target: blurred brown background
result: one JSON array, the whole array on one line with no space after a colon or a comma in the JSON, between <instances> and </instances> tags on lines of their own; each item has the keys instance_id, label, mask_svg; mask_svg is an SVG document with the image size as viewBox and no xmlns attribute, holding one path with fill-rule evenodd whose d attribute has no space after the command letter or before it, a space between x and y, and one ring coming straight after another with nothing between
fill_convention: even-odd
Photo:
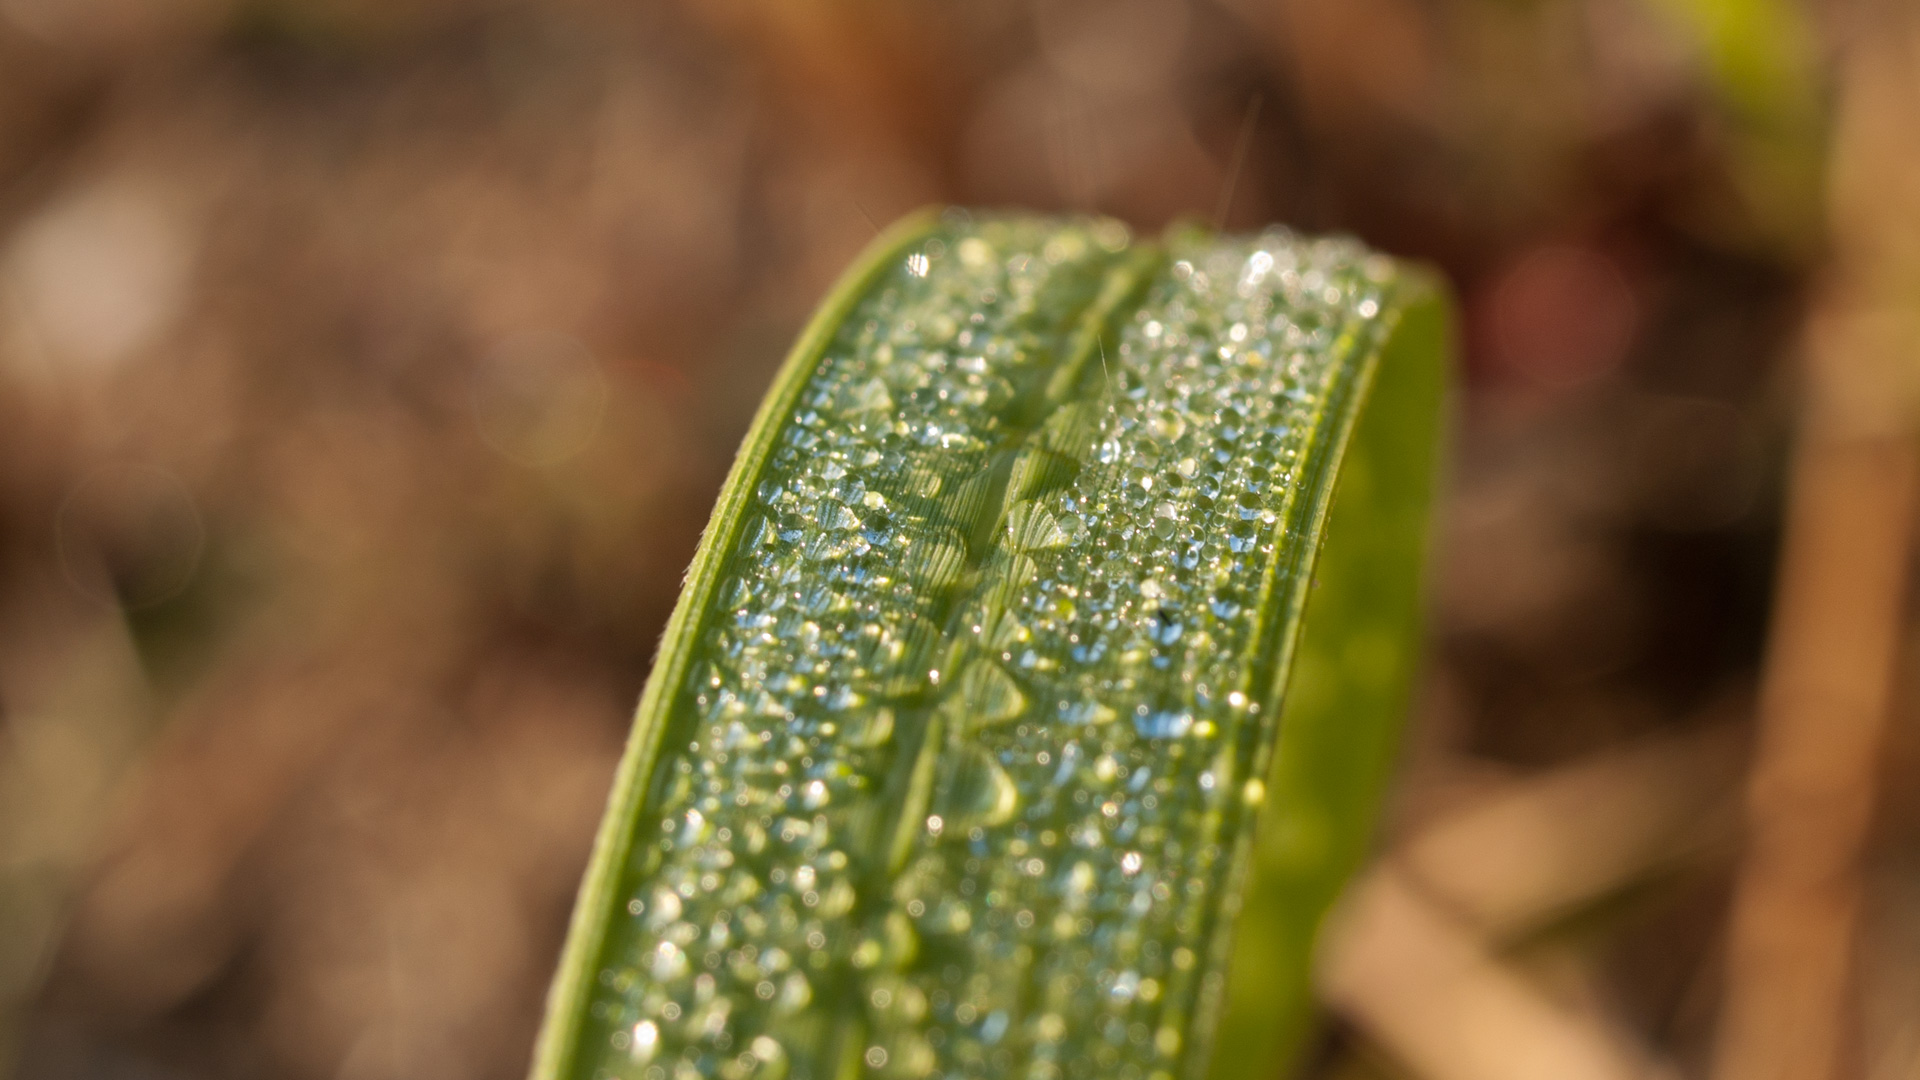
<instances>
[{"instance_id":1,"label":"blurred brown background","mask_svg":"<svg viewBox=\"0 0 1920 1080\"><path fill-rule=\"evenodd\" d=\"M1906 6L1754 0L813 0L0 0L0 1071L31 1078L511 1078L522 1074L578 873L650 654L732 451L788 342L834 275L887 219L930 201L1106 212L1148 231L1179 217L1339 231L1443 267L1461 297L1466 372L1437 542L1433 657L1376 869L1328 946L1328 1020L1305 1069L1315 1077L1920 1076L1920 829L1906 586L1913 302L1920 297L1914 30Z\"/></svg>"}]
</instances>

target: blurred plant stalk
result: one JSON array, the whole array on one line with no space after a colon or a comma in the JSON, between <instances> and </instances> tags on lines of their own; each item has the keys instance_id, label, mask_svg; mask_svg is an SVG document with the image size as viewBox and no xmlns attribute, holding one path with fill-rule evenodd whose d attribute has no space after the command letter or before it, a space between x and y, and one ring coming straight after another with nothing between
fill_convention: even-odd
<instances>
[{"instance_id":1,"label":"blurred plant stalk","mask_svg":"<svg viewBox=\"0 0 1920 1080\"><path fill-rule=\"evenodd\" d=\"M6 708L0 714L0 1077L12 1073L23 1014L45 975L68 902L88 862L94 857L120 784L136 756L153 711L147 684L121 608L92 600L65 586L58 571L42 563L0 584L0 699ZM67 574L104 577L104 570L77 554L68 560Z\"/></svg>"},{"instance_id":2,"label":"blurred plant stalk","mask_svg":"<svg viewBox=\"0 0 1920 1080\"><path fill-rule=\"evenodd\" d=\"M1747 791L1748 839L1732 911L1726 979L1713 1068L1715 1080L1829 1080L1859 1068L1849 1020L1857 926L1860 918L1862 854L1876 803L1876 775L1887 730L1898 646L1904 625L1920 453L1916 446L1916 388L1920 378L1920 141L1920 18L1901 0L1863 5L1843 59L1829 194L1830 263L1808 324L1799 428L1789 475L1789 498L1771 634L1762 678L1757 749Z\"/></svg>"},{"instance_id":3,"label":"blurred plant stalk","mask_svg":"<svg viewBox=\"0 0 1920 1080\"><path fill-rule=\"evenodd\" d=\"M1687 736L1656 738L1503 786L1482 799L1429 825L1403 843L1357 884L1322 945L1317 976L1324 999L1423 1080L1666 1080L1679 1075L1590 994L1551 995L1504 954L1508 947L1663 870L1727 848L1735 830L1742 747L1733 728L1719 723Z\"/></svg>"}]
</instances>

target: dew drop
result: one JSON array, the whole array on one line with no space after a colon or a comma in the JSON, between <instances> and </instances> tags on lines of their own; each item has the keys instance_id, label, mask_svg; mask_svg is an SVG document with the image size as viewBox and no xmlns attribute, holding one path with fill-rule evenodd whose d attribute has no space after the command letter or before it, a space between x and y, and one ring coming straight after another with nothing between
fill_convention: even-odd
<instances>
[{"instance_id":1,"label":"dew drop","mask_svg":"<svg viewBox=\"0 0 1920 1080\"><path fill-rule=\"evenodd\" d=\"M975 727L1004 723L1022 715L1026 711L1027 699L1013 678L996 663L982 660L970 664L960 675L951 701L967 703L966 723Z\"/></svg>"},{"instance_id":2,"label":"dew drop","mask_svg":"<svg viewBox=\"0 0 1920 1080\"><path fill-rule=\"evenodd\" d=\"M880 378L875 377L860 385L851 396L850 411L857 413L864 412L891 412L894 407L894 401L885 383Z\"/></svg>"},{"instance_id":3,"label":"dew drop","mask_svg":"<svg viewBox=\"0 0 1920 1080\"><path fill-rule=\"evenodd\" d=\"M1140 735L1147 738L1179 738L1188 734L1193 728L1194 718L1190 712L1161 710L1135 716L1134 725Z\"/></svg>"},{"instance_id":4,"label":"dew drop","mask_svg":"<svg viewBox=\"0 0 1920 1080\"><path fill-rule=\"evenodd\" d=\"M659 1045L660 1035L657 1025L652 1020L643 1020L633 1025L630 1036L629 1055L636 1064L643 1064L653 1059Z\"/></svg>"},{"instance_id":5,"label":"dew drop","mask_svg":"<svg viewBox=\"0 0 1920 1080\"><path fill-rule=\"evenodd\" d=\"M1097 699L1089 697L1069 703L1063 703L1060 711L1062 719L1069 723L1093 725L1109 723L1118 718L1118 712Z\"/></svg>"},{"instance_id":6,"label":"dew drop","mask_svg":"<svg viewBox=\"0 0 1920 1080\"><path fill-rule=\"evenodd\" d=\"M960 833L971 827L1001 824L1011 819L1019 805L1019 791L1001 764L986 750L973 745L959 747L951 786L943 806L945 824L949 831Z\"/></svg>"},{"instance_id":7,"label":"dew drop","mask_svg":"<svg viewBox=\"0 0 1920 1080\"><path fill-rule=\"evenodd\" d=\"M800 972L793 972L786 976L782 983L774 1004L776 1011L785 1014L795 1013L806 1007L812 1000L812 991L809 981Z\"/></svg>"},{"instance_id":8,"label":"dew drop","mask_svg":"<svg viewBox=\"0 0 1920 1080\"><path fill-rule=\"evenodd\" d=\"M882 707L849 718L844 727L843 737L850 746L866 749L878 748L889 742L893 736L895 720L892 708Z\"/></svg>"},{"instance_id":9,"label":"dew drop","mask_svg":"<svg viewBox=\"0 0 1920 1080\"><path fill-rule=\"evenodd\" d=\"M1030 502L1019 502L1009 510L1007 521L1008 542L1014 550L1026 552L1066 546L1071 539L1054 515Z\"/></svg>"}]
</instances>

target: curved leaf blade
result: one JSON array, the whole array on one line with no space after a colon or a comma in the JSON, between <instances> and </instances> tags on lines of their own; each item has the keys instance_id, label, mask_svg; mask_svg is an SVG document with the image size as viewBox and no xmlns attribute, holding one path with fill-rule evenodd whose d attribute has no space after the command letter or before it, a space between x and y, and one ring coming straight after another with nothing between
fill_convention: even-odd
<instances>
[{"instance_id":1,"label":"curved leaf blade","mask_svg":"<svg viewBox=\"0 0 1920 1080\"><path fill-rule=\"evenodd\" d=\"M1428 475L1440 340L1418 317L1435 303L1425 282L1347 242L1176 233L1164 245L1135 243L1117 222L949 215L909 220L878 241L804 333L742 448L656 662L582 893L534 1068L536 1077L840 1077L1196 1075L1205 1068L1219 1016L1243 1016L1276 993L1299 1015L1300 960L1276 972L1243 955L1226 990L1232 928L1249 867L1259 866L1253 909L1303 939L1361 846L1395 708L1392 663L1361 712L1277 723L1341 460L1384 358L1410 356L1390 476ZM1384 519L1397 537L1369 568L1394 560L1383 603L1341 601L1325 622L1396 636L1387 651L1404 660L1414 607L1423 480L1355 501L1359 536ZM1264 806L1337 815L1339 827L1314 860L1254 858L1254 822ZM1334 781L1266 779L1280 728L1279 759L1332 762Z\"/></svg>"}]
</instances>

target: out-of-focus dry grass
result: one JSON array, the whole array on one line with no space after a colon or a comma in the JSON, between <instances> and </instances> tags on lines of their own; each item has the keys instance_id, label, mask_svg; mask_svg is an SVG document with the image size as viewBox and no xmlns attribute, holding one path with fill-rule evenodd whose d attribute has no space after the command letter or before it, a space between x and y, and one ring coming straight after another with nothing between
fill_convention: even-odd
<instances>
[{"instance_id":1,"label":"out-of-focus dry grass","mask_svg":"<svg viewBox=\"0 0 1920 1080\"><path fill-rule=\"evenodd\" d=\"M717 483L784 346L829 280L885 219L930 200L1103 211L1145 228L1215 213L1249 102L1261 101L1226 222L1344 230L1447 269L1464 302L1468 379L1438 543L1434 658L1385 842L1417 863L1422 844L1506 844L1483 811L1546 790L1719 721L1741 741L1765 635L1801 297L1819 262L1817 66L1850 30L1772 37L1758 1L1729 27L1695 20L1683 0L862 3L365 0L0 0L0 1048L29 1077L513 1077L521 1072L573 889L633 699ZM1551 865L1520 861L1515 878L1556 904L1468 940L1510 989L1691 1075L1704 1075L1720 998L1735 840L1627 857L1555 892ZM1846 1001L1852 1061L1890 1079L1920 1067L1920 894L1909 738L1887 756L1882 838L1868 869L1862 970ZM1309 1069L1327 1078L1445 1073L1365 1002L1332 1018ZM1553 812L1572 821L1638 806L1632 785ZM1529 1035L1496 1027L1457 1029L1469 1056Z\"/></svg>"}]
</instances>

